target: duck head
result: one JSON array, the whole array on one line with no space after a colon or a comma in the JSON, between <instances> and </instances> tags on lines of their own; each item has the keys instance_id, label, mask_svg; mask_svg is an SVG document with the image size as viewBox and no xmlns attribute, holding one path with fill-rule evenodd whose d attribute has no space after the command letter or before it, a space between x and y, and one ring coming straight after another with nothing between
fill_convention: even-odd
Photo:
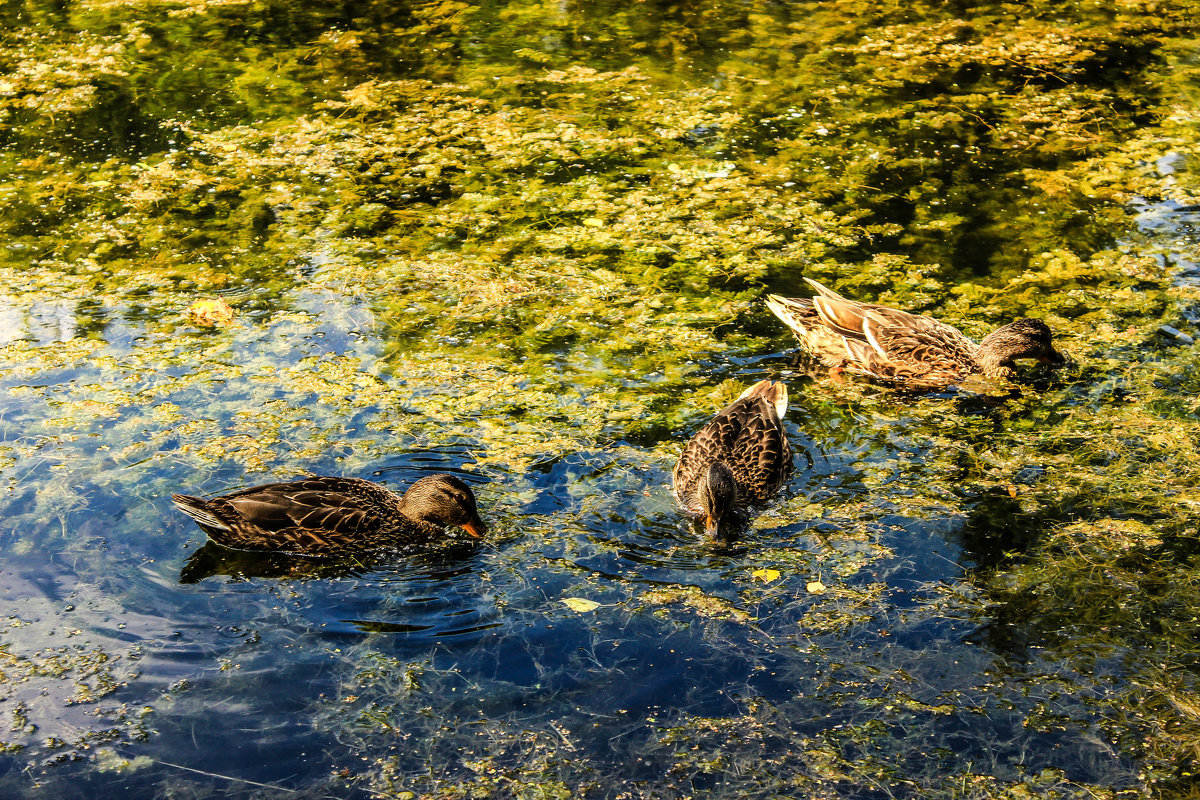
<instances>
[{"instance_id":1,"label":"duck head","mask_svg":"<svg viewBox=\"0 0 1200 800\"><path fill-rule=\"evenodd\" d=\"M452 526L460 527L473 536L480 537L486 533L487 527L479 517L474 494L464 482L452 475L441 473L422 478L414 483L404 494L401 510L408 516L435 524L441 527Z\"/></svg>"},{"instance_id":2,"label":"duck head","mask_svg":"<svg viewBox=\"0 0 1200 800\"><path fill-rule=\"evenodd\" d=\"M980 342L976 359L987 375L1007 375L1013 371L1015 359L1032 358L1044 364L1062 365L1066 361L1065 357L1053 347L1051 329L1040 319L1026 318L1019 319L992 332Z\"/></svg>"},{"instance_id":3,"label":"duck head","mask_svg":"<svg viewBox=\"0 0 1200 800\"><path fill-rule=\"evenodd\" d=\"M736 519L733 509L737 501L737 490L732 471L727 465L721 462L713 462L701 477L696 491L703 513L702 519L707 535L719 542L730 542L733 538L733 529Z\"/></svg>"}]
</instances>

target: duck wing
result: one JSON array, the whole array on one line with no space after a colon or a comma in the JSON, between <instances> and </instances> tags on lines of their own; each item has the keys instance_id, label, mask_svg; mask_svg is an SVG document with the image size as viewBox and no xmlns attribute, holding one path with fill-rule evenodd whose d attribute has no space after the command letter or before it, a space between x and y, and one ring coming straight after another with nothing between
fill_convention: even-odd
<instances>
[{"instance_id":1,"label":"duck wing","mask_svg":"<svg viewBox=\"0 0 1200 800\"><path fill-rule=\"evenodd\" d=\"M768 295L766 303L770 311L790 328L807 351L830 367L839 366L846 361L848 353L842 335L824 324L812 301L806 298L787 298L777 295Z\"/></svg>"},{"instance_id":2,"label":"duck wing","mask_svg":"<svg viewBox=\"0 0 1200 800\"><path fill-rule=\"evenodd\" d=\"M811 298L786 298L776 295L769 295L766 302L769 309L790 328L807 349L829 367L853 366L862 352L860 345L867 345L865 327L869 324L919 327L936 321L889 307L849 300L811 278L805 278L817 293Z\"/></svg>"},{"instance_id":3,"label":"duck wing","mask_svg":"<svg viewBox=\"0 0 1200 800\"><path fill-rule=\"evenodd\" d=\"M701 477L712 463L727 460L730 450L728 443L733 432L730 423L719 414L698 431L686 445L673 470L673 490L678 501L691 513L700 514L703 510L694 495Z\"/></svg>"},{"instance_id":4,"label":"duck wing","mask_svg":"<svg viewBox=\"0 0 1200 800\"><path fill-rule=\"evenodd\" d=\"M976 369L976 344L954 327L925 315L914 314L886 306L849 300L810 278L805 279L817 292L811 300L786 300L772 297L767 303L782 320L778 306L806 325L804 333L797 336L829 365L845 367L881 379L923 385L945 385L961 379Z\"/></svg>"},{"instance_id":5,"label":"duck wing","mask_svg":"<svg viewBox=\"0 0 1200 800\"><path fill-rule=\"evenodd\" d=\"M849 300L810 278L804 279L818 292L811 302L820 321L825 327L841 336L864 342L867 337L864 328L869 324L920 329L932 324L940 324L931 318L910 313L886 306Z\"/></svg>"},{"instance_id":6,"label":"duck wing","mask_svg":"<svg viewBox=\"0 0 1200 800\"><path fill-rule=\"evenodd\" d=\"M899 321L872 315L864 320L862 340L848 340L848 350L851 355L851 366L859 371L888 380L925 385L945 385L961 379L976 369L976 345L956 328L926 316L906 315L912 319Z\"/></svg>"},{"instance_id":7,"label":"duck wing","mask_svg":"<svg viewBox=\"0 0 1200 800\"><path fill-rule=\"evenodd\" d=\"M739 500L746 504L759 504L766 501L777 492L792 471L792 456L786 433L773 405L762 398L757 398L746 404L741 433L732 444L729 464L739 491Z\"/></svg>"}]
</instances>

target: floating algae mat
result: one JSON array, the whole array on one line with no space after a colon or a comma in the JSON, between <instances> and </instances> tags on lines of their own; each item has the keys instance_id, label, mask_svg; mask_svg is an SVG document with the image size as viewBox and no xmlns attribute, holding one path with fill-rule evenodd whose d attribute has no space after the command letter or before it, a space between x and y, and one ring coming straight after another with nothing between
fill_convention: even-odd
<instances>
[{"instance_id":1,"label":"floating algae mat","mask_svg":"<svg viewBox=\"0 0 1200 800\"><path fill-rule=\"evenodd\" d=\"M127 797L1163 798L1200 797L1200 480L1200 184L1195 3L1179 0L1088 5L811 2L751 9L746 4L499 4L252 0L29 0L0 7L0 797L24 800ZM454 472L474 489L491 533L482 545L453 540L397 557L318 561L220 549L171 506L171 492L214 493L304 474L356 475L400 488L433 471ZM920 395L816 370L761 302L765 293L801 294L808 275L851 297L933 314L978 337L1016 316L1044 317L1073 363L1055 372L1026 367L1018 384ZM714 548L676 511L669 471L686 438L748 385L766 377L788 383L794 478L733 547Z\"/></svg>"}]
</instances>

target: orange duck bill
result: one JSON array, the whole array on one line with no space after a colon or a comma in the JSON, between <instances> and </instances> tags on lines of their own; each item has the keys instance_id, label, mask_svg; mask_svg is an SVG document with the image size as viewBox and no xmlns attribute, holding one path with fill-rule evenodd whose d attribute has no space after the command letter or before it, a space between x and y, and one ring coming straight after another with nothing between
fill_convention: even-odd
<instances>
[{"instance_id":1,"label":"orange duck bill","mask_svg":"<svg viewBox=\"0 0 1200 800\"><path fill-rule=\"evenodd\" d=\"M477 514L470 519L461 523L461 527L469 534L476 537L482 537L487 531L487 527Z\"/></svg>"}]
</instances>

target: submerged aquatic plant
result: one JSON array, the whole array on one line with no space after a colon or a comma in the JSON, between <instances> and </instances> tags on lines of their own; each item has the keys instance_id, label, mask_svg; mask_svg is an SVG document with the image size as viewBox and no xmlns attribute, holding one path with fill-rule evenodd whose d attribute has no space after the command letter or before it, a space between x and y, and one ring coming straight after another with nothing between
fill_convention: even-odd
<instances>
[{"instance_id":1,"label":"submerged aquatic plant","mask_svg":"<svg viewBox=\"0 0 1200 800\"><path fill-rule=\"evenodd\" d=\"M0 710L12 723L0 793L34 797L110 787L111 771L149 793L204 792L250 780L266 796L288 787L442 796L1184 796L1194 791L1196 534L1195 271L1183 222L1135 232L1127 206L1135 200L1189 222L1197 188L1195 150L1194 3L1177 0L1096 6L801 3L762 11L720 2L646 12L646 5L287 3L280 0L81 0L0 8L0 295L2 550L15 615L0 644ZM325 571L210 559L163 499L183 486L213 492L310 471L401 481L426 469L466 466L497 521L494 548L422 554L397 565L339 564ZM764 292L794 293L804 276L949 321L976 337L1000 318L1043 314L1078 365L1007 396L910 397L795 369L788 340L759 302ZM756 519L740 548L714 555L683 527L664 491L681 436L762 376L788 380L797 474L778 505ZM194 729L227 727L226 703L255 730L273 774L174 755ZM222 296L237 324L207 327L188 310ZM96 770L45 764L89 757Z\"/></svg>"}]
</instances>

